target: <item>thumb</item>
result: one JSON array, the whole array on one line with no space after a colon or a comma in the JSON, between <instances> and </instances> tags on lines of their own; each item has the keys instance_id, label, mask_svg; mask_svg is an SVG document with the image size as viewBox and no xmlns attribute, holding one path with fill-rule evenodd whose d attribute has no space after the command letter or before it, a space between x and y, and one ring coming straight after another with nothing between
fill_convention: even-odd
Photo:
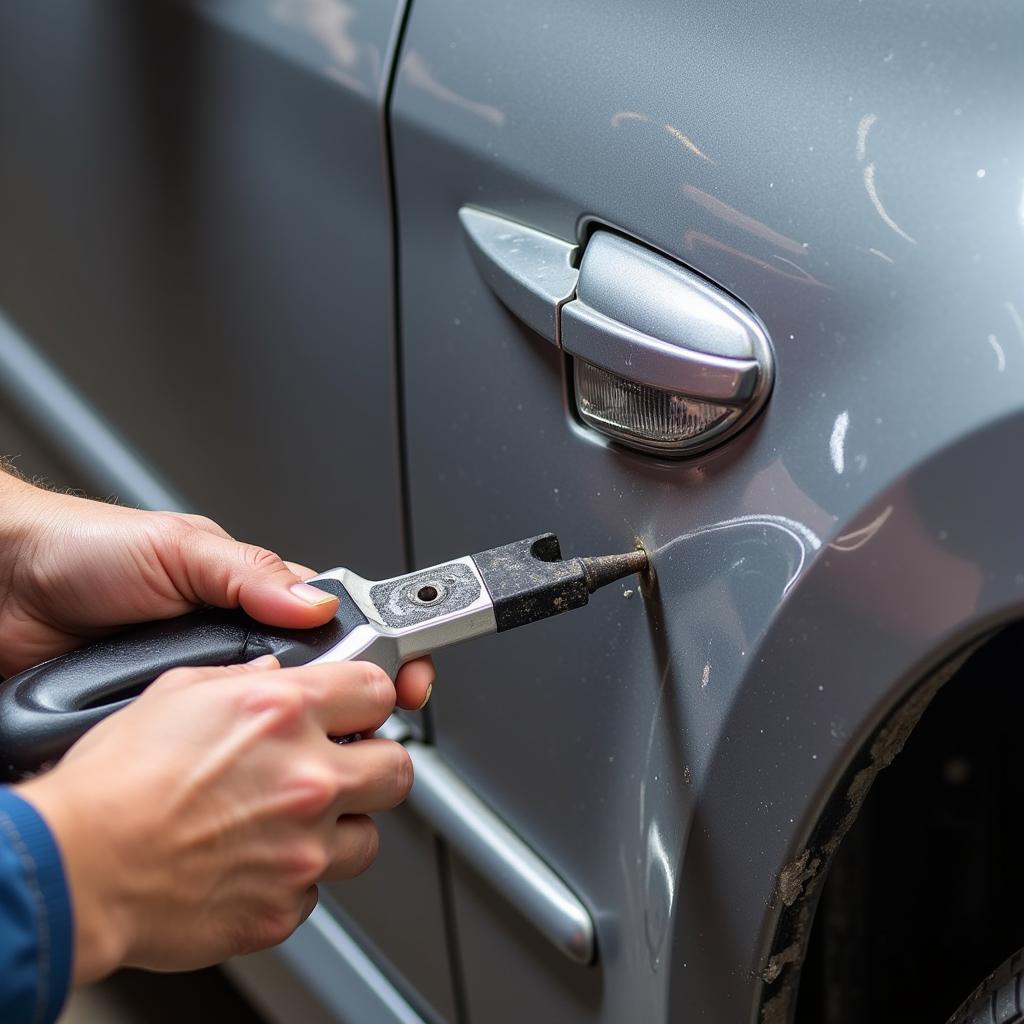
<instances>
[{"instance_id":1,"label":"thumb","mask_svg":"<svg viewBox=\"0 0 1024 1024\"><path fill-rule=\"evenodd\" d=\"M334 615L338 603L337 598L305 582L274 552L196 529L188 535L179 547L179 563L176 567L184 593L189 593L197 602L224 608L240 606L251 616L266 624L292 628L306 628L324 624Z\"/></svg>"}]
</instances>

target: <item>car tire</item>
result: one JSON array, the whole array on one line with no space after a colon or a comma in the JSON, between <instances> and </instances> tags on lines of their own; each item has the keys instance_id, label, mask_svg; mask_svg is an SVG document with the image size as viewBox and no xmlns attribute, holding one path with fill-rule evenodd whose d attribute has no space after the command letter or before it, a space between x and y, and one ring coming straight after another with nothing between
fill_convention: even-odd
<instances>
[{"instance_id":1,"label":"car tire","mask_svg":"<svg viewBox=\"0 0 1024 1024\"><path fill-rule=\"evenodd\" d=\"M949 1024L1024 1024L1024 948L1013 955L988 976L972 993L949 1019Z\"/></svg>"}]
</instances>

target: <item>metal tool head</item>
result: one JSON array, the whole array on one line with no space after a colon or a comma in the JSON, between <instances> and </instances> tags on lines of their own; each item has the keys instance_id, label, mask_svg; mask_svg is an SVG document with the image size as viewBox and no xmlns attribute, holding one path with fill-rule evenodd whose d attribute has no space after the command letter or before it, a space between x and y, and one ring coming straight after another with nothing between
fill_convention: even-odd
<instances>
[{"instance_id":1,"label":"metal tool head","mask_svg":"<svg viewBox=\"0 0 1024 1024\"><path fill-rule=\"evenodd\" d=\"M631 574L647 571L649 559L644 551L636 550L624 554L563 560L557 535L548 533L475 554L473 558L493 602L498 632L585 605L591 593L600 587Z\"/></svg>"}]
</instances>

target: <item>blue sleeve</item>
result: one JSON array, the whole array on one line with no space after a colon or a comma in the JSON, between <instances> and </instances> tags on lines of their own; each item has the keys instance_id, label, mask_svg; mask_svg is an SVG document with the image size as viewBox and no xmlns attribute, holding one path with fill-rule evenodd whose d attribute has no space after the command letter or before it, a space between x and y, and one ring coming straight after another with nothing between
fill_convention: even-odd
<instances>
[{"instance_id":1,"label":"blue sleeve","mask_svg":"<svg viewBox=\"0 0 1024 1024\"><path fill-rule=\"evenodd\" d=\"M6 1024L52 1024L60 1014L69 988L72 950L72 918L70 901L59 850L45 822L34 808L8 788L0 786L0 1020Z\"/></svg>"}]
</instances>

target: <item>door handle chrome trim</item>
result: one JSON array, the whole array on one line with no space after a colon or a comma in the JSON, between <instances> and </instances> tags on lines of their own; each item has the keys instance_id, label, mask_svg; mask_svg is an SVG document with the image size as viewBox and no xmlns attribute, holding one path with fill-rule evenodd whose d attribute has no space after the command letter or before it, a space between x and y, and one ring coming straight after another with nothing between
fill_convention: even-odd
<instances>
[{"instance_id":1,"label":"door handle chrome trim","mask_svg":"<svg viewBox=\"0 0 1024 1024\"><path fill-rule=\"evenodd\" d=\"M573 244L485 211L463 206L458 213L475 262L486 283L515 316L569 354L632 383L712 405L733 407L719 415L716 429L661 445L593 421L589 425L625 444L658 454L696 454L724 441L748 423L764 407L774 380L774 359L767 333L757 319L737 300L695 272L643 244L606 229L595 229L583 246L580 260Z\"/></svg>"},{"instance_id":2,"label":"door handle chrome trim","mask_svg":"<svg viewBox=\"0 0 1024 1024\"><path fill-rule=\"evenodd\" d=\"M576 963L589 964L594 960L596 949L595 929L592 917L580 899L552 869L447 766L436 748L416 741L408 741L405 745L413 760L415 779L407 804L443 839L459 852L463 858L562 953Z\"/></svg>"},{"instance_id":3,"label":"door handle chrome trim","mask_svg":"<svg viewBox=\"0 0 1024 1024\"><path fill-rule=\"evenodd\" d=\"M665 390L683 393L705 401L738 404L748 401L754 394L760 374L758 361L751 359L734 359L678 347L642 332L609 317L577 300L566 304L562 310L561 337L564 350L622 377Z\"/></svg>"},{"instance_id":4,"label":"door handle chrome trim","mask_svg":"<svg viewBox=\"0 0 1024 1024\"><path fill-rule=\"evenodd\" d=\"M558 345L558 315L561 305L574 295L578 273L573 263L577 247L558 238L495 215L470 207L462 207L458 213L477 268L492 290L517 318L550 341Z\"/></svg>"},{"instance_id":5,"label":"door handle chrome trim","mask_svg":"<svg viewBox=\"0 0 1024 1024\"><path fill-rule=\"evenodd\" d=\"M689 269L638 243L606 230L595 231L583 251L575 299L561 308L561 336L563 349L626 379L709 402L745 406L744 419L753 414L766 396L773 377L773 358L766 333L756 319L736 300Z\"/></svg>"}]
</instances>

